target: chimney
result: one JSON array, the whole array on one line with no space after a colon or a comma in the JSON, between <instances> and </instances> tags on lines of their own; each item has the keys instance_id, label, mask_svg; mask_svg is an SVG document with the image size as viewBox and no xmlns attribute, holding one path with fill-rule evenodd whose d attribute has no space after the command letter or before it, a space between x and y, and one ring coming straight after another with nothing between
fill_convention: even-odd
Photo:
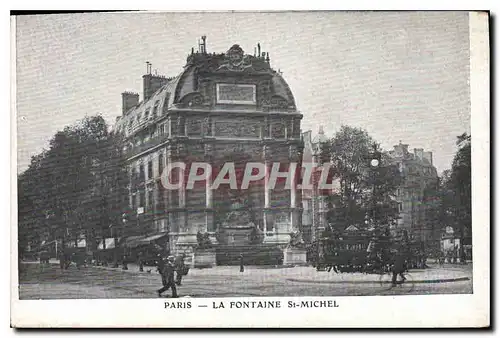
<instances>
[{"instance_id":1,"label":"chimney","mask_svg":"<svg viewBox=\"0 0 500 338\"><path fill-rule=\"evenodd\" d=\"M433 153L429 151L427 152L423 152L423 159L426 159L432 166L433 164Z\"/></svg>"},{"instance_id":2,"label":"chimney","mask_svg":"<svg viewBox=\"0 0 500 338\"><path fill-rule=\"evenodd\" d=\"M143 75L143 98L144 102L150 99L151 97L154 93L168 82L168 80L166 77L159 75L154 75L149 73L145 75Z\"/></svg>"},{"instance_id":3,"label":"chimney","mask_svg":"<svg viewBox=\"0 0 500 338\"><path fill-rule=\"evenodd\" d=\"M139 95L138 93L128 92L123 92L122 95L122 114L124 115L131 109L136 106L139 102Z\"/></svg>"},{"instance_id":4,"label":"chimney","mask_svg":"<svg viewBox=\"0 0 500 338\"><path fill-rule=\"evenodd\" d=\"M423 158L423 148L414 148L414 154L416 158L417 159L422 160Z\"/></svg>"},{"instance_id":5,"label":"chimney","mask_svg":"<svg viewBox=\"0 0 500 338\"><path fill-rule=\"evenodd\" d=\"M403 156L407 154L408 154L408 144L402 144L402 143L400 140L398 145L394 145L394 151L395 151L397 156Z\"/></svg>"}]
</instances>

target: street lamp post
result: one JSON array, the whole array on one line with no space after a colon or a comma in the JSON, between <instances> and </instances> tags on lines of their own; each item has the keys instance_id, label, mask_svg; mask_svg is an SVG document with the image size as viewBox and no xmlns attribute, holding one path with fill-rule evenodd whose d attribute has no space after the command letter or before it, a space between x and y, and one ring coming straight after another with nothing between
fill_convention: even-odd
<instances>
[{"instance_id":1,"label":"street lamp post","mask_svg":"<svg viewBox=\"0 0 500 338\"><path fill-rule=\"evenodd\" d=\"M122 215L122 221L123 225L122 232L122 236L124 236L126 227L128 220L127 216L124 212ZM126 260L125 249L125 245L123 248L123 252L122 269L124 270L128 270L128 268ZM116 246L116 251L118 254L118 249ZM122 242L123 244L123 241Z\"/></svg>"},{"instance_id":2,"label":"street lamp post","mask_svg":"<svg viewBox=\"0 0 500 338\"><path fill-rule=\"evenodd\" d=\"M373 142L373 152L370 157L370 164L372 180L372 214L373 224L375 227L376 217L376 195L375 197L376 191L376 173L380 165L381 156L377 149L377 144Z\"/></svg>"}]
</instances>

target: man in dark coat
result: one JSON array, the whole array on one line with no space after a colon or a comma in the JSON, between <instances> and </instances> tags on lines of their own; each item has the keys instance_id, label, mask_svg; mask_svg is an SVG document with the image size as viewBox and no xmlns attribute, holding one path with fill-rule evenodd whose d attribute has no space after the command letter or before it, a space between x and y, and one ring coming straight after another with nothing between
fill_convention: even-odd
<instances>
[{"instance_id":1,"label":"man in dark coat","mask_svg":"<svg viewBox=\"0 0 500 338\"><path fill-rule=\"evenodd\" d=\"M175 271L174 258L173 256L169 256L166 262L161 258L159 259L158 264L158 272L161 274L163 287L157 291L160 298L161 294L166 291L170 288L172 289L172 298L178 298L177 293L175 281L174 276Z\"/></svg>"},{"instance_id":2,"label":"man in dark coat","mask_svg":"<svg viewBox=\"0 0 500 338\"><path fill-rule=\"evenodd\" d=\"M397 251L394 260L392 282L392 286L396 285L398 273L402 279L402 283L403 282L407 279L404 277L404 273L406 270L406 258L402 251Z\"/></svg>"},{"instance_id":3,"label":"man in dark coat","mask_svg":"<svg viewBox=\"0 0 500 338\"><path fill-rule=\"evenodd\" d=\"M240 272L244 272L244 264L243 255L241 252L239 257L240 265Z\"/></svg>"},{"instance_id":4,"label":"man in dark coat","mask_svg":"<svg viewBox=\"0 0 500 338\"><path fill-rule=\"evenodd\" d=\"M185 255L184 254L180 254L182 255L178 255L175 259L175 263L176 277L176 284L180 286L182 281L182 278L185 272L185 268L184 259Z\"/></svg>"},{"instance_id":5,"label":"man in dark coat","mask_svg":"<svg viewBox=\"0 0 500 338\"><path fill-rule=\"evenodd\" d=\"M140 253L139 251L138 257L139 271L142 272L144 271L144 255L142 251Z\"/></svg>"}]
</instances>

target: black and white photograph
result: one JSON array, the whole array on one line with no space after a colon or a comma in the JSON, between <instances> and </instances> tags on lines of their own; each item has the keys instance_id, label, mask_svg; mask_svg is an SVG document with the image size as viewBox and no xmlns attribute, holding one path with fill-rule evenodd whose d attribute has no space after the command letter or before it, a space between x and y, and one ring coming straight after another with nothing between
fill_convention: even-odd
<instances>
[{"instance_id":1,"label":"black and white photograph","mask_svg":"<svg viewBox=\"0 0 500 338\"><path fill-rule=\"evenodd\" d=\"M391 302L389 316L406 301L433 301L446 327L459 318L439 311L442 301L462 297L482 310L463 314L465 326L489 325L489 157L489 134L489 12L443 11L154 12L145 11L11 15L12 67L15 102L12 109L16 155L13 202L17 205L12 228L12 302L42 312L45 304L86 301L128 307L128 312L142 311L140 304L148 304L148 311L191 317L191 326L206 326L207 320L230 312L236 326L258 326L279 311L295 311L262 326L281 327L305 324L306 312L342 317L365 301ZM104 306L94 304L82 319L83 326L136 326L174 327L180 324L128 317L99 318L91 325L84 317ZM29 318L18 313L16 326L76 326L74 321ZM244 323L244 313L261 313L259 321ZM322 321L321 326L357 325ZM420 325L440 326L438 321L422 321ZM408 323L419 322L406 311Z\"/></svg>"}]
</instances>

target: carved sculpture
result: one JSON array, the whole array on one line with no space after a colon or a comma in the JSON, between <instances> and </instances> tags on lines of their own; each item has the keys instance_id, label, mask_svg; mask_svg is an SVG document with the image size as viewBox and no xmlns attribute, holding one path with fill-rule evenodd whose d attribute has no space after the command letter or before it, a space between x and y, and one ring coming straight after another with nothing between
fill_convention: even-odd
<instances>
[{"instance_id":1,"label":"carved sculpture","mask_svg":"<svg viewBox=\"0 0 500 338\"><path fill-rule=\"evenodd\" d=\"M289 248L301 248L301 249L305 247L305 243L302 237L302 235L300 231L295 231L290 234L291 237L290 241L288 245Z\"/></svg>"},{"instance_id":2,"label":"carved sculpture","mask_svg":"<svg viewBox=\"0 0 500 338\"><path fill-rule=\"evenodd\" d=\"M223 64L219 66L218 70L242 71L246 69L252 68L252 64L249 56L245 56L243 49L239 45L235 44L228 50L226 54L226 58Z\"/></svg>"}]
</instances>

